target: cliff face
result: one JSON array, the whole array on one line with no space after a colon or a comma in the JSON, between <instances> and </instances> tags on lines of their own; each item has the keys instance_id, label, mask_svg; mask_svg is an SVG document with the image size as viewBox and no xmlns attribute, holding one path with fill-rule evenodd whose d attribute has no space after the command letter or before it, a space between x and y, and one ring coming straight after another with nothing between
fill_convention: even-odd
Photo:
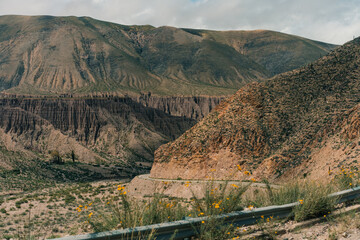
<instances>
[{"instance_id":1,"label":"cliff face","mask_svg":"<svg viewBox=\"0 0 360 240\"><path fill-rule=\"evenodd\" d=\"M143 95L138 98L121 97L91 98L84 99L78 98L29 98L21 97L13 98L9 97L0 99L0 128L2 132L0 136L0 144L11 150L27 149L47 155L50 150L58 150L62 155L69 154L73 149L81 161L92 162L118 162L139 161L152 162L155 149L167 142L176 138L195 124L197 120L206 115L219 102L221 98L202 97L170 98L152 97Z\"/></svg>"},{"instance_id":2,"label":"cliff face","mask_svg":"<svg viewBox=\"0 0 360 240\"><path fill-rule=\"evenodd\" d=\"M75 141L79 148L85 148L95 156L103 154L102 158L114 161L119 158L123 161L131 160L144 161L151 161L153 152L158 146L178 136L194 124L195 120L184 117L172 116L154 108L145 107L129 98L87 99L0 99L0 126L6 134L11 134L13 140L22 143L26 148L35 150L45 153L49 150L63 149L62 154L72 151L71 143L67 144L68 149L65 153L65 147L61 147L62 143L50 135L57 131L62 137Z\"/></svg>"},{"instance_id":3,"label":"cliff face","mask_svg":"<svg viewBox=\"0 0 360 240\"><path fill-rule=\"evenodd\" d=\"M249 177L236 170L238 166L253 173L253 177L258 179L267 178L271 180L276 180L312 174L320 176L329 169L318 169L314 172L306 167L315 157L317 150L325 149L328 144L333 144L337 138L340 142L341 150L346 138L355 143L358 135L357 115L354 107L358 104L360 97L360 74L359 70L360 62L360 38L357 38L317 61L303 68L279 75L263 83L251 84L243 88L231 97L225 100L219 105L204 119L176 140L160 147L155 153L155 160L151 173L152 177L169 178L204 178L209 175L218 178L224 178L235 172L234 178L244 179ZM338 166L339 162L325 162L331 167ZM336 152L327 148L329 154ZM351 158L343 162L350 164ZM209 170L216 169L215 173Z\"/></svg>"},{"instance_id":4,"label":"cliff face","mask_svg":"<svg viewBox=\"0 0 360 240\"><path fill-rule=\"evenodd\" d=\"M133 99L137 102L141 104L146 107L154 108L173 116L180 116L196 120L200 120L210 113L209 112L217 106L225 97L208 97L204 96L182 97L163 97L151 96L151 94L142 94L142 95Z\"/></svg>"}]
</instances>

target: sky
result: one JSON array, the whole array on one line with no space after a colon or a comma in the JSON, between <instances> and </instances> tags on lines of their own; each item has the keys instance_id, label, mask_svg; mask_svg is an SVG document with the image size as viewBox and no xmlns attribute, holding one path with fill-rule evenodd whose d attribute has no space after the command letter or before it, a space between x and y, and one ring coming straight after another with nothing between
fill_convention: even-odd
<instances>
[{"instance_id":1,"label":"sky","mask_svg":"<svg viewBox=\"0 0 360 240\"><path fill-rule=\"evenodd\" d=\"M155 26L170 26L188 28L194 28L218 30L251 30L262 29L278 31L335 44L342 44L360 35L360 0L0 0L0 15L7 15L11 14L22 15L86 16L102 20L128 25L142 25L149 24Z\"/></svg>"}]
</instances>

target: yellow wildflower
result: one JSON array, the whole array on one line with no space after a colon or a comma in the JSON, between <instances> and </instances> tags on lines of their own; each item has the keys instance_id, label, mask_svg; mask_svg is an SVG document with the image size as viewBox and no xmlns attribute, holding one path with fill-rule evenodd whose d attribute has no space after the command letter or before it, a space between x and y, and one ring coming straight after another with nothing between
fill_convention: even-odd
<instances>
[{"instance_id":1,"label":"yellow wildflower","mask_svg":"<svg viewBox=\"0 0 360 240\"><path fill-rule=\"evenodd\" d=\"M303 200L301 198L299 201L300 204L303 204Z\"/></svg>"},{"instance_id":2,"label":"yellow wildflower","mask_svg":"<svg viewBox=\"0 0 360 240\"><path fill-rule=\"evenodd\" d=\"M237 167L240 172L242 170L240 165L238 163Z\"/></svg>"},{"instance_id":3,"label":"yellow wildflower","mask_svg":"<svg viewBox=\"0 0 360 240\"><path fill-rule=\"evenodd\" d=\"M92 212L88 215L89 219L93 214Z\"/></svg>"},{"instance_id":4,"label":"yellow wildflower","mask_svg":"<svg viewBox=\"0 0 360 240\"><path fill-rule=\"evenodd\" d=\"M233 187L237 188L239 187L235 184L231 184Z\"/></svg>"}]
</instances>

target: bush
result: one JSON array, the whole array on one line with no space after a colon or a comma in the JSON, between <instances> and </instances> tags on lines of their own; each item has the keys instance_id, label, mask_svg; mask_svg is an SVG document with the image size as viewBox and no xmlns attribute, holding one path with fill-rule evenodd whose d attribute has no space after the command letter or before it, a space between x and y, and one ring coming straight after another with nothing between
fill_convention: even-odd
<instances>
[{"instance_id":1,"label":"bush","mask_svg":"<svg viewBox=\"0 0 360 240\"><path fill-rule=\"evenodd\" d=\"M69 193L65 195L65 200L64 198L65 204L69 204L74 202L76 199L74 196Z\"/></svg>"},{"instance_id":2,"label":"bush","mask_svg":"<svg viewBox=\"0 0 360 240\"><path fill-rule=\"evenodd\" d=\"M192 210L193 209L198 211L198 216L202 216L199 213L210 216L211 215L216 215L221 213L225 213L234 211L238 211L243 209L243 201L242 196L251 184L251 182L245 186L239 186L235 184L229 184L227 180L224 184L216 184L212 181L206 186L204 198L200 199L193 194Z\"/></svg>"},{"instance_id":3,"label":"bush","mask_svg":"<svg viewBox=\"0 0 360 240\"><path fill-rule=\"evenodd\" d=\"M51 158L51 162L57 164L63 164L64 162L59 153L57 150L53 150L53 152L52 150L50 154Z\"/></svg>"},{"instance_id":4,"label":"bush","mask_svg":"<svg viewBox=\"0 0 360 240\"><path fill-rule=\"evenodd\" d=\"M339 188L341 190L350 189L348 188L356 187L359 183L360 176L359 175L359 171L358 171L354 169L347 169L341 168L339 172L336 174L335 175L333 181L334 179L335 183ZM330 170L329 173L330 175Z\"/></svg>"},{"instance_id":5,"label":"bush","mask_svg":"<svg viewBox=\"0 0 360 240\"><path fill-rule=\"evenodd\" d=\"M329 185L318 185L314 183L306 183L304 186L304 194L303 198L299 199L299 204L294 210L294 219L297 221L301 221L316 217L323 216L327 215L334 210L337 199L328 197L328 196L332 191L333 188Z\"/></svg>"}]
</instances>

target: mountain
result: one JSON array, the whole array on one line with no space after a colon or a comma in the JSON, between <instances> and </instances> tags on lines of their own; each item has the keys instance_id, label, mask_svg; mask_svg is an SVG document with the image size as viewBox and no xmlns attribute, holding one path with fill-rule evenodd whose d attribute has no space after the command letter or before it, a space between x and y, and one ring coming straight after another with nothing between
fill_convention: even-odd
<instances>
[{"instance_id":1,"label":"mountain","mask_svg":"<svg viewBox=\"0 0 360 240\"><path fill-rule=\"evenodd\" d=\"M151 171L151 176L161 178L183 178L187 179L212 177L220 179L228 177L242 179L248 179L252 177L258 180L265 178L274 181L285 181L294 177L329 178L329 172L334 171L342 167L357 169L360 149L359 145L360 129L359 119L360 113L360 38L356 38L316 61L296 70L278 75L262 83L252 83L242 88L234 95L223 101L205 118L174 141L160 147L155 153L155 161ZM251 173L251 177L236 169L239 167Z\"/></svg>"},{"instance_id":2,"label":"mountain","mask_svg":"<svg viewBox=\"0 0 360 240\"><path fill-rule=\"evenodd\" d=\"M207 115L224 97L234 93L240 88L251 82L261 82L278 73L304 65L326 54L337 46L282 33L267 31L217 31L146 26L128 26L96 20L88 17L16 16L0 16L0 179L3 172L10 171L16 175L18 171L33 175L43 167L47 169L44 176L71 176L66 179L76 179L76 172L83 172L82 176L87 179L88 172L98 171L94 179L100 179L104 176L128 176L149 170L153 160L154 151L160 146L175 139ZM72 162L70 157L73 150L77 158L77 163L82 164L82 169L72 165L59 170L60 165L52 164L52 153L57 152L67 164ZM25 167L33 163L37 168ZM62 173L69 167L74 170ZM110 167L121 166L121 170Z\"/></svg>"},{"instance_id":3,"label":"mountain","mask_svg":"<svg viewBox=\"0 0 360 240\"><path fill-rule=\"evenodd\" d=\"M212 96L223 96L235 93L239 88L253 81L258 82L276 74L299 67L315 60L337 46L282 33L267 31L214 31L176 28L172 27L128 26L105 22L86 17L18 16L0 16L0 91L12 94L41 95L75 94L80 95L92 94L97 95L105 93L138 95L142 92L150 92L157 95L176 96L186 95L191 96L205 95Z\"/></svg>"}]
</instances>

